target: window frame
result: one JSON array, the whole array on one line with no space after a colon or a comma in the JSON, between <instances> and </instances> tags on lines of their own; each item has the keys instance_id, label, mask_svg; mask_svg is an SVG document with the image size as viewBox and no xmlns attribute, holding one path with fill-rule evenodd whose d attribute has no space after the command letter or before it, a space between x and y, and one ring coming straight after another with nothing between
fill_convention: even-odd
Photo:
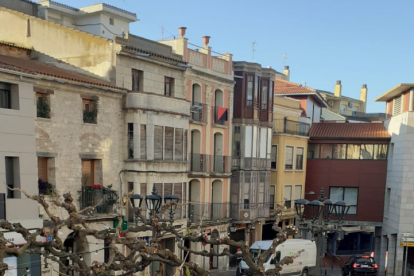
<instances>
[{"instance_id":1,"label":"window frame","mask_svg":"<svg viewBox=\"0 0 414 276\"><path fill-rule=\"evenodd\" d=\"M277 165L278 161L277 163L278 155L278 146L276 143L275 145L271 145L271 151L270 155L271 165L271 170L277 170ZM272 152L273 148L276 148L275 155L275 160L273 160ZM275 165L273 168L273 163L275 163Z\"/></svg>"},{"instance_id":2,"label":"window frame","mask_svg":"<svg viewBox=\"0 0 414 276\"><path fill-rule=\"evenodd\" d=\"M341 188L343 189L342 200L343 201L345 201L345 196L347 188L348 189L356 189L357 191L357 196L356 201L357 201L356 205L348 205L351 207L355 207L355 214L351 214L348 212L347 216L354 216L358 215L358 210L359 192L359 187L353 187L335 186L330 186L329 189L329 196L331 199L332 195L331 197L332 192L332 188Z\"/></svg>"},{"instance_id":3,"label":"window frame","mask_svg":"<svg viewBox=\"0 0 414 276\"><path fill-rule=\"evenodd\" d=\"M296 162L295 166L296 170L303 171L304 167L304 147L296 147ZM301 149L302 150L301 161L301 165L300 163L301 167L299 169L298 164L299 166L298 158L300 155L298 153L298 149Z\"/></svg>"},{"instance_id":4,"label":"window frame","mask_svg":"<svg viewBox=\"0 0 414 276\"><path fill-rule=\"evenodd\" d=\"M131 88L132 91L143 91L143 74L144 72L140 70L134 69L132 69L131 72L132 87ZM135 81L137 82L137 86L135 86Z\"/></svg>"},{"instance_id":5,"label":"window frame","mask_svg":"<svg viewBox=\"0 0 414 276\"><path fill-rule=\"evenodd\" d=\"M333 157L328 160L355 160L378 161L384 161L389 160L392 154L392 143L389 144L385 143L323 143L319 144L315 143L316 144L308 144L307 159L318 160L322 160L322 159L326 160L327 158L321 158L322 148L325 145L332 145L332 153L331 156ZM372 146L372 156L370 159L361 157L362 146L366 146L364 145ZM335 148L339 145L345 145L346 149L345 150L345 158L335 158ZM349 150L351 146L359 146L358 158L353 158L349 158L348 154L353 154ZM385 157L381 158L377 158L376 156L377 152L384 153L384 151L380 152L380 151L376 152L378 147L386 147L385 153ZM317 158L314 157L316 154L311 155L309 149L310 151L310 145L315 145L318 149L319 157ZM354 156L356 157L356 152Z\"/></svg>"},{"instance_id":6,"label":"window frame","mask_svg":"<svg viewBox=\"0 0 414 276\"><path fill-rule=\"evenodd\" d=\"M246 107L253 107L254 89L254 76L249 74L246 78ZM249 92L249 83L251 83L251 89ZM249 98L250 95L250 100Z\"/></svg>"},{"instance_id":7,"label":"window frame","mask_svg":"<svg viewBox=\"0 0 414 276\"><path fill-rule=\"evenodd\" d=\"M174 90L173 92L174 82L174 78L168 77L164 77L164 96L173 97L174 95L173 96Z\"/></svg>"},{"instance_id":8,"label":"window frame","mask_svg":"<svg viewBox=\"0 0 414 276\"><path fill-rule=\"evenodd\" d=\"M285 147L284 160L285 170L292 171L294 167L294 146L292 146L286 145ZM286 158L287 156L287 149L290 148L292 149L292 157L291 155L292 164L288 164L292 167L290 168L286 167L288 166Z\"/></svg>"},{"instance_id":9,"label":"window frame","mask_svg":"<svg viewBox=\"0 0 414 276\"><path fill-rule=\"evenodd\" d=\"M0 88L0 108L7 109L12 109L12 102L11 97L12 97L11 93L11 89L4 89Z\"/></svg>"},{"instance_id":10,"label":"window frame","mask_svg":"<svg viewBox=\"0 0 414 276\"><path fill-rule=\"evenodd\" d=\"M83 117L82 119L84 124L98 124L98 101L97 99L87 98L82 98L82 109ZM87 122L89 121L85 120L85 112L94 113L95 113L94 116L93 121ZM86 106L87 108L89 110L86 110Z\"/></svg>"},{"instance_id":11,"label":"window frame","mask_svg":"<svg viewBox=\"0 0 414 276\"><path fill-rule=\"evenodd\" d=\"M269 85L270 81L267 79L262 79L261 82L260 100L260 109L265 110L269 109L268 108L268 97ZM266 90L262 90L265 88L266 86Z\"/></svg>"}]
</instances>

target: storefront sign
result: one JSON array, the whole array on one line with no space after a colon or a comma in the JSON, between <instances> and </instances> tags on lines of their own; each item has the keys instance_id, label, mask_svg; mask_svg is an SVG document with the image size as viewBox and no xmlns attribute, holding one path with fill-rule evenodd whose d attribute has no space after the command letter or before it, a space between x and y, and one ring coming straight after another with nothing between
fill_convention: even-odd
<instances>
[{"instance_id":1,"label":"storefront sign","mask_svg":"<svg viewBox=\"0 0 414 276\"><path fill-rule=\"evenodd\" d=\"M10 242L10 243L7 244L8 247L13 246L13 244L21 246L22 245L26 244L26 241L21 234L14 232L6 232L4 233L3 233L6 240ZM37 243L38 242L45 242L46 240L44 237L38 236L36 238ZM37 230L31 230L28 232L33 233L37 232L35 231Z\"/></svg>"}]
</instances>

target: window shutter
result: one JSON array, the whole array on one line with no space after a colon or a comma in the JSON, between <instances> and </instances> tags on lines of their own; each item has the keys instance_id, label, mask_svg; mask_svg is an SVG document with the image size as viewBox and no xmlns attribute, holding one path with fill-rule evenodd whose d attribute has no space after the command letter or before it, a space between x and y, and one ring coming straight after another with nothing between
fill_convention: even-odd
<instances>
[{"instance_id":1,"label":"window shutter","mask_svg":"<svg viewBox=\"0 0 414 276\"><path fill-rule=\"evenodd\" d=\"M94 178L94 164L93 160L82 160L82 185L91 186L93 185L95 181Z\"/></svg>"},{"instance_id":2,"label":"window shutter","mask_svg":"<svg viewBox=\"0 0 414 276\"><path fill-rule=\"evenodd\" d=\"M179 204L183 203L182 188L182 183L175 183L174 186L174 195L178 196L180 199ZM182 207L178 206L176 209L175 214L175 219L181 219L182 215Z\"/></svg>"},{"instance_id":3,"label":"window shutter","mask_svg":"<svg viewBox=\"0 0 414 276\"><path fill-rule=\"evenodd\" d=\"M38 178L42 180L44 182L48 182L48 158L39 157L38 160Z\"/></svg>"},{"instance_id":4,"label":"window shutter","mask_svg":"<svg viewBox=\"0 0 414 276\"><path fill-rule=\"evenodd\" d=\"M173 160L173 142L174 132L174 128L170 127L165 127L165 160Z\"/></svg>"},{"instance_id":5,"label":"window shutter","mask_svg":"<svg viewBox=\"0 0 414 276\"><path fill-rule=\"evenodd\" d=\"M140 125L140 159L146 159L146 125Z\"/></svg>"},{"instance_id":6,"label":"window shutter","mask_svg":"<svg viewBox=\"0 0 414 276\"><path fill-rule=\"evenodd\" d=\"M145 209L146 211L147 205L146 207L145 197L147 194L147 184L145 183L141 183L140 186L140 195L144 197L143 201L141 205L141 207L143 210L142 214L145 214L146 213Z\"/></svg>"},{"instance_id":7,"label":"window shutter","mask_svg":"<svg viewBox=\"0 0 414 276\"><path fill-rule=\"evenodd\" d=\"M161 126L154 126L154 159L157 160L162 160L163 158L163 127Z\"/></svg>"},{"instance_id":8,"label":"window shutter","mask_svg":"<svg viewBox=\"0 0 414 276\"><path fill-rule=\"evenodd\" d=\"M398 96L400 97L395 98L394 103L394 110L393 115L397 115L401 113L402 101L402 96Z\"/></svg>"},{"instance_id":9,"label":"window shutter","mask_svg":"<svg viewBox=\"0 0 414 276\"><path fill-rule=\"evenodd\" d=\"M188 145L187 143L188 139L187 141L188 137L188 130L184 130L184 160L187 161L187 149Z\"/></svg>"},{"instance_id":10,"label":"window shutter","mask_svg":"<svg viewBox=\"0 0 414 276\"><path fill-rule=\"evenodd\" d=\"M179 161L183 160L183 129L175 129L175 160L177 160Z\"/></svg>"},{"instance_id":11,"label":"window shutter","mask_svg":"<svg viewBox=\"0 0 414 276\"><path fill-rule=\"evenodd\" d=\"M156 189L157 194L163 197L163 184L161 183L155 183L154 185ZM150 194L153 192L151 191L148 193Z\"/></svg>"},{"instance_id":12,"label":"window shutter","mask_svg":"<svg viewBox=\"0 0 414 276\"><path fill-rule=\"evenodd\" d=\"M164 197L168 195L172 195L173 194L172 191L173 184L171 183L164 183L164 193L163 195Z\"/></svg>"}]
</instances>

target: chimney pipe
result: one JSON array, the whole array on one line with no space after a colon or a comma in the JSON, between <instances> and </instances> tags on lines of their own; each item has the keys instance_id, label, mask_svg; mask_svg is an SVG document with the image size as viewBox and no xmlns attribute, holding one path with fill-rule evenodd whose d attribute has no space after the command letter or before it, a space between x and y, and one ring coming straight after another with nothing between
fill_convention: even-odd
<instances>
[{"instance_id":1,"label":"chimney pipe","mask_svg":"<svg viewBox=\"0 0 414 276\"><path fill-rule=\"evenodd\" d=\"M363 103L363 109L365 109L361 112L366 112L367 95L368 91L367 84L363 84L361 89L360 92L360 100L365 103Z\"/></svg>"},{"instance_id":2,"label":"chimney pipe","mask_svg":"<svg viewBox=\"0 0 414 276\"><path fill-rule=\"evenodd\" d=\"M208 46L210 38L210 36L204 36L202 37L203 41L203 42L206 48Z\"/></svg>"},{"instance_id":3,"label":"chimney pipe","mask_svg":"<svg viewBox=\"0 0 414 276\"><path fill-rule=\"evenodd\" d=\"M290 78L290 71L289 66L284 66L284 70L283 73L286 77L286 81L287 79L289 82Z\"/></svg>"},{"instance_id":4,"label":"chimney pipe","mask_svg":"<svg viewBox=\"0 0 414 276\"><path fill-rule=\"evenodd\" d=\"M341 81L339 80L337 80L334 90L334 96L337 97L341 97L342 88Z\"/></svg>"},{"instance_id":5,"label":"chimney pipe","mask_svg":"<svg viewBox=\"0 0 414 276\"><path fill-rule=\"evenodd\" d=\"M187 28L185 27L179 27L178 30L179 30L179 34L181 38L184 38L186 31Z\"/></svg>"}]
</instances>

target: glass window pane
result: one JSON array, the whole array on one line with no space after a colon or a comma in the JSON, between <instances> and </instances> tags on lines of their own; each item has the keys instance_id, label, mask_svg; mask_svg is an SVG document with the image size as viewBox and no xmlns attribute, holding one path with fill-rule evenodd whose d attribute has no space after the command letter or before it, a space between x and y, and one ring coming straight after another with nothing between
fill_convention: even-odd
<instances>
[{"instance_id":1,"label":"glass window pane","mask_svg":"<svg viewBox=\"0 0 414 276\"><path fill-rule=\"evenodd\" d=\"M319 153L320 145L318 144L308 144L308 150L307 159L318 159L319 157Z\"/></svg>"},{"instance_id":2,"label":"glass window pane","mask_svg":"<svg viewBox=\"0 0 414 276\"><path fill-rule=\"evenodd\" d=\"M371 144L362 144L361 147L360 155L360 159L372 159L373 157L373 145Z\"/></svg>"},{"instance_id":3,"label":"glass window pane","mask_svg":"<svg viewBox=\"0 0 414 276\"><path fill-rule=\"evenodd\" d=\"M332 144L322 144L321 147L321 159L332 159Z\"/></svg>"},{"instance_id":4,"label":"glass window pane","mask_svg":"<svg viewBox=\"0 0 414 276\"><path fill-rule=\"evenodd\" d=\"M387 145L385 144L378 144L374 145L374 159L379 160L386 159L387 157Z\"/></svg>"},{"instance_id":5,"label":"glass window pane","mask_svg":"<svg viewBox=\"0 0 414 276\"><path fill-rule=\"evenodd\" d=\"M360 155L360 145L353 145L349 144L348 146L347 153L347 159L359 159Z\"/></svg>"},{"instance_id":6,"label":"glass window pane","mask_svg":"<svg viewBox=\"0 0 414 276\"><path fill-rule=\"evenodd\" d=\"M344 189L341 187L331 187L330 190L329 198L330 198L332 202L341 201L343 201L343 195Z\"/></svg>"},{"instance_id":7,"label":"glass window pane","mask_svg":"<svg viewBox=\"0 0 414 276\"><path fill-rule=\"evenodd\" d=\"M346 159L346 144L335 144L333 147L333 159Z\"/></svg>"},{"instance_id":8,"label":"glass window pane","mask_svg":"<svg viewBox=\"0 0 414 276\"><path fill-rule=\"evenodd\" d=\"M296 200L297 199L301 199L302 197L302 185L295 185L295 195L294 199Z\"/></svg>"},{"instance_id":9,"label":"glass window pane","mask_svg":"<svg viewBox=\"0 0 414 276\"><path fill-rule=\"evenodd\" d=\"M349 210L347 214L350 215L356 215L357 207L355 206L350 206Z\"/></svg>"},{"instance_id":10,"label":"glass window pane","mask_svg":"<svg viewBox=\"0 0 414 276\"><path fill-rule=\"evenodd\" d=\"M357 205L358 197L358 188L345 188L345 192L344 201L350 205Z\"/></svg>"},{"instance_id":11,"label":"glass window pane","mask_svg":"<svg viewBox=\"0 0 414 276\"><path fill-rule=\"evenodd\" d=\"M286 147L285 158L285 168L288 169L292 169L293 167L293 147L286 146L288 147Z\"/></svg>"}]
</instances>

